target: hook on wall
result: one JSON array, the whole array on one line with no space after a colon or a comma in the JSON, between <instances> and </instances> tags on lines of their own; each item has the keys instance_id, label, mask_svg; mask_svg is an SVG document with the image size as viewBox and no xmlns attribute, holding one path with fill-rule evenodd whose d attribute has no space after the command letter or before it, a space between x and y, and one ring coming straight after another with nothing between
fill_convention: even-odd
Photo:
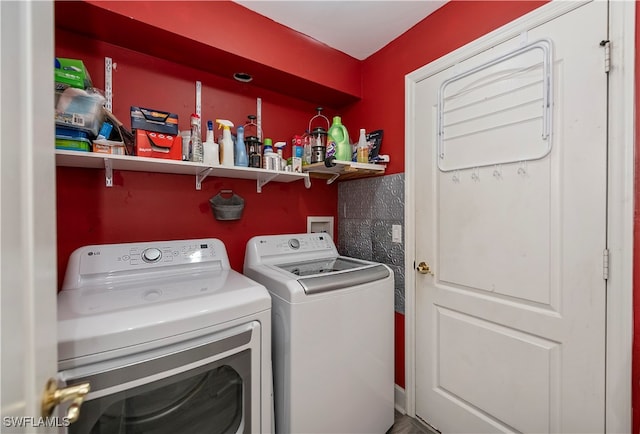
<instances>
[{"instance_id":1,"label":"hook on wall","mask_svg":"<svg viewBox=\"0 0 640 434\"><path fill-rule=\"evenodd\" d=\"M498 164L494 166L494 168L493 175L496 180L501 180L502 178L502 168L500 164Z\"/></svg>"},{"instance_id":2,"label":"hook on wall","mask_svg":"<svg viewBox=\"0 0 640 434\"><path fill-rule=\"evenodd\" d=\"M527 161L522 161L521 160L520 165L517 171L518 174L524 177L527 176Z\"/></svg>"},{"instance_id":3,"label":"hook on wall","mask_svg":"<svg viewBox=\"0 0 640 434\"><path fill-rule=\"evenodd\" d=\"M472 172L471 177L472 180L478 182L480 181L480 169L479 167L475 167Z\"/></svg>"}]
</instances>

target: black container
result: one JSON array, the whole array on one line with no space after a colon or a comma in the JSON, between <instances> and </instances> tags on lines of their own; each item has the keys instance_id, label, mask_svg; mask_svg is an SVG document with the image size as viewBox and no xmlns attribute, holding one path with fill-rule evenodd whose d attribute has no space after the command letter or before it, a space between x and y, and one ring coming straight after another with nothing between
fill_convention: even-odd
<instances>
[{"instance_id":1,"label":"black container","mask_svg":"<svg viewBox=\"0 0 640 434\"><path fill-rule=\"evenodd\" d=\"M246 136L245 139L245 143L248 149L249 157L249 167L260 168L262 167L262 157L261 153L262 149L262 144L256 136Z\"/></svg>"}]
</instances>

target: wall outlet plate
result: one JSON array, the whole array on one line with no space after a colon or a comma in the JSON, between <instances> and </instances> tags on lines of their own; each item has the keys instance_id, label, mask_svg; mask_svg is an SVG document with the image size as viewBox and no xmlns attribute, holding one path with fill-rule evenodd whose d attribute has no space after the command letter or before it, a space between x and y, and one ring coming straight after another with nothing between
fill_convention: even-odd
<instances>
[{"instance_id":1,"label":"wall outlet plate","mask_svg":"<svg viewBox=\"0 0 640 434\"><path fill-rule=\"evenodd\" d=\"M394 224L393 226L392 224L392 243L402 243L402 227L403 226Z\"/></svg>"}]
</instances>

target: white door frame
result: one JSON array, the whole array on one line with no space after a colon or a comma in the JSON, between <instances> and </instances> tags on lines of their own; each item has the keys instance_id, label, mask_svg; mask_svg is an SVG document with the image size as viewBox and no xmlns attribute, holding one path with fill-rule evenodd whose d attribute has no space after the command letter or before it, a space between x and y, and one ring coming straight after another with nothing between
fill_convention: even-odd
<instances>
[{"instance_id":1,"label":"white door frame","mask_svg":"<svg viewBox=\"0 0 640 434\"><path fill-rule=\"evenodd\" d=\"M0 316L2 377L0 382L2 428L18 432L33 432L38 425L38 433L58 432L53 422L39 422L42 395L48 378L55 377L57 370L56 271L56 209L54 137L54 81L53 72L54 50L54 1L16 1L4 2L0 0L0 249Z\"/></svg>"},{"instance_id":2,"label":"white door frame","mask_svg":"<svg viewBox=\"0 0 640 434\"><path fill-rule=\"evenodd\" d=\"M610 254L609 278L607 288L606 383L606 431L612 433L631 432L632 424L631 408L633 316L633 254L635 99L634 76L635 36L635 1L612 1L610 5L611 70L609 83L608 216L607 236ZM417 82L458 63L476 53L519 35L523 27L537 26L580 6L583 2L551 2L517 19L407 75L405 79L405 247L405 284L406 412L415 417L416 304L414 263L415 259L415 196L420 193L414 188L417 169L413 157L415 147L413 97Z\"/></svg>"}]
</instances>

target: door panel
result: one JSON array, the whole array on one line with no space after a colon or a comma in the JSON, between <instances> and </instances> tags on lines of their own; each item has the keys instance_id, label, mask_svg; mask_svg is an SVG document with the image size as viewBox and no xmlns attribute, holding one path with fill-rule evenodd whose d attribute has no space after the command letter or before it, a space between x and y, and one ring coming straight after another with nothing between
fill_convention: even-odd
<instances>
[{"instance_id":1,"label":"door panel","mask_svg":"<svg viewBox=\"0 0 640 434\"><path fill-rule=\"evenodd\" d=\"M606 237L606 125L607 90L603 51L598 43L607 37L607 2L591 2L576 9L513 38L417 82L414 97L415 121L411 132L416 141L416 217L416 262L427 261L434 274L416 274L416 414L443 432L604 432L605 318L606 289L602 266ZM465 143L466 151L453 140L445 149L448 164L455 157L471 167L455 170L437 160L444 158L437 148L439 92L444 81L517 49L525 40L530 42L545 38L552 42L552 141L550 154L539 158L541 121L521 122L522 129L512 127L521 119L537 117L536 105L528 102L507 116L497 114L505 100L537 101L540 85L512 87L495 99L507 74L494 66L467 81L484 84L499 76L498 81L482 88L486 95L485 108L462 120L445 111L444 117L455 124L445 134L469 134L471 130L483 133ZM506 154L517 155L523 153L522 162L490 164ZM469 89L469 85L451 89L448 97L461 99L457 106L465 106L462 93ZM534 68L536 61L524 57Z\"/></svg>"},{"instance_id":2,"label":"door panel","mask_svg":"<svg viewBox=\"0 0 640 434\"><path fill-rule=\"evenodd\" d=\"M512 430L531 433L546 432L549 419L549 399L557 400L559 366L557 362L559 347L557 343L482 319L443 308L437 308L434 319L438 326L439 382L438 392L445 399L449 399L470 410L477 409L498 419ZM496 387L500 388L504 383L509 385L500 393L495 393ZM457 344L460 336L465 336L465 346ZM501 348L500 352L493 352L494 348ZM455 364L446 362L451 360L458 360Z\"/></svg>"}]
</instances>

